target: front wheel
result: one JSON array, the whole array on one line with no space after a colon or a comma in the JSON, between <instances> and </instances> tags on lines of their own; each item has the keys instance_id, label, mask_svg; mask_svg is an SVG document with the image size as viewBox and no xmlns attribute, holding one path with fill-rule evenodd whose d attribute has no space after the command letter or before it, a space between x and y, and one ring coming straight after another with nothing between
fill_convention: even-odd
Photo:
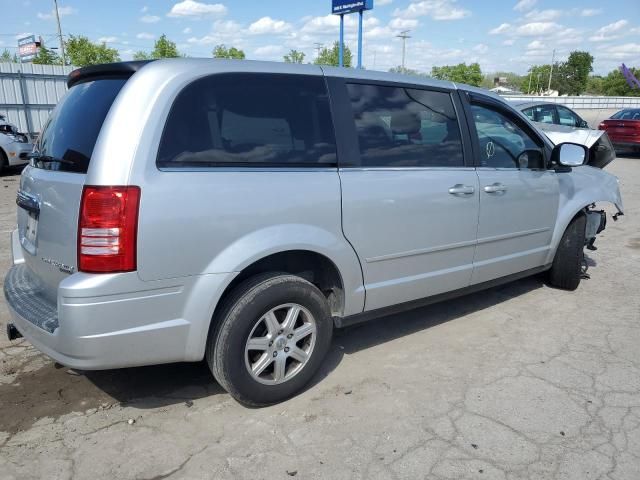
<instances>
[{"instance_id":1,"label":"front wheel","mask_svg":"<svg viewBox=\"0 0 640 480\"><path fill-rule=\"evenodd\" d=\"M222 306L208 340L207 351L207 361L216 380L239 402L252 406L262 406L282 401L298 393L309 381L319 368L329 348L332 335L333 323L326 299L320 290L308 281L294 275L271 273L256 276L244 282L233 291Z\"/></svg>"},{"instance_id":2,"label":"front wheel","mask_svg":"<svg viewBox=\"0 0 640 480\"><path fill-rule=\"evenodd\" d=\"M548 273L548 280L549 284L555 287L570 290L575 290L578 286L581 280L584 255L585 238L586 216L581 214L572 220L565 231L556 252L551 268Z\"/></svg>"}]
</instances>

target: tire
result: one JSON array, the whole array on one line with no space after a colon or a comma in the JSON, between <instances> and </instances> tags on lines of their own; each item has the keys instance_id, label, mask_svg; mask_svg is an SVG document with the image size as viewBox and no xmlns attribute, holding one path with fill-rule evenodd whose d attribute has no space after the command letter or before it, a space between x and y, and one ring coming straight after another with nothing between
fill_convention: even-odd
<instances>
[{"instance_id":1,"label":"tire","mask_svg":"<svg viewBox=\"0 0 640 480\"><path fill-rule=\"evenodd\" d=\"M0 175L1 175L6 172L9 166L7 155L5 153L1 148L0 150Z\"/></svg>"},{"instance_id":2,"label":"tire","mask_svg":"<svg viewBox=\"0 0 640 480\"><path fill-rule=\"evenodd\" d=\"M216 380L231 396L244 405L258 407L283 401L300 392L318 370L330 346L333 329L333 322L326 298L316 286L297 276L281 273L269 273L255 276L247 280L234 289L222 304L220 311L213 320L207 344L207 362ZM294 327L287 327L287 319L296 316ZM259 346L257 350L249 348L249 338ZM301 337L305 332L313 330L313 324L316 331ZM304 363L297 358L304 358Z\"/></svg>"},{"instance_id":3,"label":"tire","mask_svg":"<svg viewBox=\"0 0 640 480\"><path fill-rule=\"evenodd\" d=\"M555 255L551 268L548 273L548 281L551 286L567 290L575 290L579 285L582 274L582 267L584 255L586 216L581 214L572 220L565 231L563 235Z\"/></svg>"}]
</instances>

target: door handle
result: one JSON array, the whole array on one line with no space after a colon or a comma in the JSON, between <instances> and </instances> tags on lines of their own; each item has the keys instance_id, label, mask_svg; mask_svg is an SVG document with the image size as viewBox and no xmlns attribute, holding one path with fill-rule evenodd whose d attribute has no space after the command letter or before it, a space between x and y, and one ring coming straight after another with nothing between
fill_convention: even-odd
<instances>
[{"instance_id":1,"label":"door handle","mask_svg":"<svg viewBox=\"0 0 640 480\"><path fill-rule=\"evenodd\" d=\"M507 191L507 187L504 185L500 183L495 183L491 185L484 186L483 190L487 193L496 193L503 192Z\"/></svg>"},{"instance_id":2,"label":"door handle","mask_svg":"<svg viewBox=\"0 0 640 480\"><path fill-rule=\"evenodd\" d=\"M474 193L475 191L474 187L461 184L457 184L448 189L449 194L456 195L470 195Z\"/></svg>"}]
</instances>

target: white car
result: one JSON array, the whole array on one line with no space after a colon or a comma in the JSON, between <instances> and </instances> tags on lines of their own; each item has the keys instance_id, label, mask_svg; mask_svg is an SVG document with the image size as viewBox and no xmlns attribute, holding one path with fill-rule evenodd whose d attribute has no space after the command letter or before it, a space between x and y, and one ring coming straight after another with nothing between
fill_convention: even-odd
<instances>
[{"instance_id":1,"label":"white car","mask_svg":"<svg viewBox=\"0 0 640 480\"><path fill-rule=\"evenodd\" d=\"M6 121L4 116L0 115L0 172L7 167L27 164L29 160L28 156L33 149L33 145L25 134L19 133L16 126Z\"/></svg>"}]
</instances>

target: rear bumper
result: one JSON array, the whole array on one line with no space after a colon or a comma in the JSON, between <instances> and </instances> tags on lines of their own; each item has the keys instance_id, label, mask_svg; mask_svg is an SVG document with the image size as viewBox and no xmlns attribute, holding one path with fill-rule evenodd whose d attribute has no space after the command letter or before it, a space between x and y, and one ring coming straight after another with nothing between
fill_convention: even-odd
<instances>
[{"instance_id":1,"label":"rear bumper","mask_svg":"<svg viewBox=\"0 0 640 480\"><path fill-rule=\"evenodd\" d=\"M17 258L17 262L6 276L4 290L9 310L16 328L36 348L58 362L73 368L88 370L115 368L185 361L200 361L203 357L209 325L217 299L232 276L226 274L197 276L158 282L142 282L136 272L124 274L94 275L78 273L68 277L59 284L57 301L48 300L38 289L28 266Z\"/></svg>"}]
</instances>

